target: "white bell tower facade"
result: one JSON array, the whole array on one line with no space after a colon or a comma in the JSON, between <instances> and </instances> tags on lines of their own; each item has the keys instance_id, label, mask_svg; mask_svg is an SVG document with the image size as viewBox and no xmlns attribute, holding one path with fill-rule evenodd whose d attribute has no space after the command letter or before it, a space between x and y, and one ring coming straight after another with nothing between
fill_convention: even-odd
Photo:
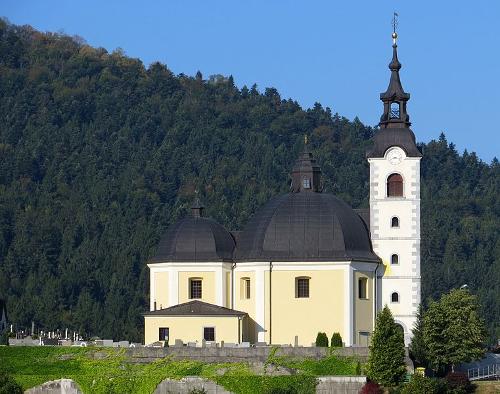
<instances>
[{"instance_id":1,"label":"white bell tower facade","mask_svg":"<svg viewBox=\"0 0 500 394\"><path fill-rule=\"evenodd\" d=\"M391 71L391 78L387 91L379 96L384 104L384 111L379 124L380 128L373 137L373 144L367 155L370 168L370 228L373 250L382 259L383 265L377 271L377 310L387 305L391 308L395 321L404 329L405 345L409 344L420 300L420 161L422 156L415 143L415 137L411 129L406 107L410 95L403 90L399 76L400 65L397 55L397 34L393 32L393 57L389 67Z\"/></svg>"}]
</instances>

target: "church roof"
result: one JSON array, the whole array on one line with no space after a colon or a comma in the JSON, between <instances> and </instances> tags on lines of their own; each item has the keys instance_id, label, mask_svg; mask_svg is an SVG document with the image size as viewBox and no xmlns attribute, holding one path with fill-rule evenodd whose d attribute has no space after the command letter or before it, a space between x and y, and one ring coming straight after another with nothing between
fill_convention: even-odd
<instances>
[{"instance_id":1,"label":"church roof","mask_svg":"<svg viewBox=\"0 0 500 394\"><path fill-rule=\"evenodd\" d=\"M244 316L248 314L245 312L239 311L204 302L197 300L192 301L172 306L168 308L147 312L143 314L146 316Z\"/></svg>"},{"instance_id":2,"label":"church roof","mask_svg":"<svg viewBox=\"0 0 500 394\"><path fill-rule=\"evenodd\" d=\"M324 193L306 193L300 192L286 194L273 198L259 211L251 219L241 234L239 240L235 254L235 260L242 261L347 261L353 260L372 262L380 262L379 257L373 252L367 227L361 217L343 201L333 195Z\"/></svg>"},{"instance_id":3,"label":"church roof","mask_svg":"<svg viewBox=\"0 0 500 394\"><path fill-rule=\"evenodd\" d=\"M348 204L331 194L322 193L321 170L306 146L304 153L300 155L292 171L292 185L290 193L273 198L251 218L239 237L235 254L235 261L345 261L353 260L373 262L381 261L373 252L368 229L361 217Z\"/></svg>"},{"instance_id":4,"label":"church roof","mask_svg":"<svg viewBox=\"0 0 500 394\"><path fill-rule=\"evenodd\" d=\"M197 199L192 208L192 216L186 217L169 227L164 235L161 239L156 253L150 261L151 263L168 262L201 262L230 261L232 260L235 243L233 238L229 232L221 225L212 219L204 217L202 215L203 208Z\"/></svg>"}]
</instances>

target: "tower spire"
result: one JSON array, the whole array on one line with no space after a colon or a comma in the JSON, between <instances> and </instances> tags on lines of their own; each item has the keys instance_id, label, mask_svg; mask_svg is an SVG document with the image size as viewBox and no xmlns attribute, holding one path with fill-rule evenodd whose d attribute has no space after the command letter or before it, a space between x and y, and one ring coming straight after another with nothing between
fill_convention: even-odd
<instances>
[{"instance_id":1,"label":"tower spire","mask_svg":"<svg viewBox=\"0 0 500 394\"><path fill-rule=\"evenodd\" d=\"M380 94L380 98L384 105L384 111L380 120L380 128L397 128L410 126L409 115L407 114L406 103L410 99L410 95L404 91L400 80L399 71L401 68L401 64L399 61L397 51L397 40L398 36L397 32L398 20L398 14L394 12L392 23L393 28L392 37L393 45L392 43L393 52L392 59L388 66L391 72L390 82L386 92Z\"/></svg>"}]
</instances>

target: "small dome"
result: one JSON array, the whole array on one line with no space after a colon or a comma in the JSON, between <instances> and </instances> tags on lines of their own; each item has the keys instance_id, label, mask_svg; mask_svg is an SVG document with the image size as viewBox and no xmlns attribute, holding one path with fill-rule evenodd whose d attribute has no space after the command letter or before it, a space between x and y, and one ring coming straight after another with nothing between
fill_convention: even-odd
<instances>
[{"instance_id":1,"label":"small dome","mask_svg":"<svg viewBox=\"0 0 500 394\"><path fill-rule=\"evenodd\" d=\"M195 210L194 216L187 217L169 227L160 241L156 255L151 260L151 262L200 262L231 261L233 256L235 245L234 239L231 235L225 228L215 221L209 218L198 216Z\"/></svg>"},{"instance_id":2,"label":"small dome","mask_svg":"<svg viewBox=\"0 0 500 394\"><path fill-rule=\"evenodd\" d=\"M236 255L238 261L343 261L350 260L376 262L381 261L373 252L367 227L359 215L345 203L331 194L309 192L299 192L286 194L272 199L251 219L239 237Z\"/></svg>"}]
</instances>

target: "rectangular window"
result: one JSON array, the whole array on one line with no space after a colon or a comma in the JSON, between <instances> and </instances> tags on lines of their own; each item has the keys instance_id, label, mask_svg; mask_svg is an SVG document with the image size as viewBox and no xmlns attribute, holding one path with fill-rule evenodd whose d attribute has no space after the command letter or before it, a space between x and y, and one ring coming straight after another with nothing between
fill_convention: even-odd
<instances>
[{"instance_id":1,"label":"rectangular window","mask_svg":"<svg viewBox=\"0 0 500 394\"><path fill-rule=\"evenodd\" d=\"M215 327L204 327L203 330L203 338L205 341L214 342L215 340Z\"/></svg>"},{"instance_id":2,"label":"rectangular window","mask_svg":"<svg viewBox=\"0 0 500 394\"><path fill-rule=\"evenodd\" d=\"M169 337L169 328L167 327L160 327L159 330L159 340L162 341L168 341Z\"/></svg>"},{"instance_id":3,"label":"rectangular window","mask_svg":"<svg viewBox=\"0 0 500 394\"><path fill-rule=\"evenodd\" d=\"M244 291L245 297L246 299L250 299L250 294L251 296L250 289L251 283L249 278L246 278L244 281Z\"/></svg>"},{"instance_id":4,"label":"rectangular window","mask_svg":"<svg viewBox=\"0 0 500 394\"><path fill-rule=\"evenodd\" d=\"M311 188L310 183L310 179L303 179L303 188L305 189L309 189Z\"/></svg>"},{"instance_id":5,"label":"rectangular window","mask_svg":"<svg viewBox=\"0 0 500 394\"><path fill-rule=\"evenodd\" d=\"M368 283L367 278L359 278L358 281L358 295L359 299L368 299L368 291L367 287Z\"/></svg>"},{"instance_id":6,"label":"rectangular window","mask_svg":"<svg viewBox=\"0 0 500 394\"><path fill-rule=\"evenodd\" d=\"M200 279L190 279L190 299L201 299L202 297L202 280Z\"/></svg>"},{"instance_id":7,"label":"rectangular window","mask_svg":"<svg viewBox=\"0 0 500 394\"><path fill-rule=\"evenodd\" d=\"M296 298L309 298L309 278L296 278Z\"/></svg>"}]
</instances>

